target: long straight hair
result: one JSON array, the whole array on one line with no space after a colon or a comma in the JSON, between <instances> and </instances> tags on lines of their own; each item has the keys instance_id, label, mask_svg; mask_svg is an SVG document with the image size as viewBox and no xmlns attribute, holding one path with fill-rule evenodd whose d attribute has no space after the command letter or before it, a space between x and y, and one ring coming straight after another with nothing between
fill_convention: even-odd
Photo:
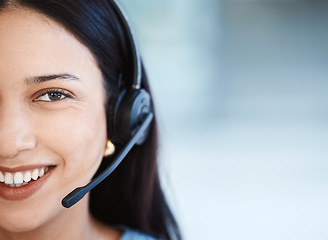
<instances>
[{"instance_id":1,"label":"long straight hair","mask_svg":"<svg viewBox=\"0 0 328 240\"><path fill-rule=\"evenodd\" d=\"M134 147L114 173L98 186L91 191L90 204L90 210L94 217L106 224L113 226L125 226L151 235L158 238L167 239L181 239L179 229L172 213L166 202L159 180L157 157L158 140L156 116L152 123L147 140L143 145ZM14 1L6 0L0 0L0 10L9 6L20 7L25 7L46 15L61 24L83 44L88 47L95 58L102 73L108 100L106 109L108 115L110 111L111 103L117 96L120 90L119 77L122 72L124 76L129 76L131 69L131 55L124 31L108 0L18 0ZM142 86L151 94L147 78L143 68ZM110 164L110 159L104 159L95 177Z\"/></svg>"}]
</instances>

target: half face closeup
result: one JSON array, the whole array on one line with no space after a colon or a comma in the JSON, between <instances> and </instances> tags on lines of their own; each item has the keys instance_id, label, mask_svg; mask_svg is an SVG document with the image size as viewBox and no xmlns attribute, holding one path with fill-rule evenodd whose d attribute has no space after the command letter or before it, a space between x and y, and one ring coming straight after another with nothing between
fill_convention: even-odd
<instances>
[{"instance_id":1,"label":"half face closeup","mask_svg":"<svg viewBox=\"0 0 328 240\"><path fill-rule=\"evenodd\" d=\"M89 182L101 163L106 142L105 92L101 73L94 58L88 49L61 25L43 15L24 8L14 9L10 7L0 12L0 182L0 229L5 229L11 231L26 231L51 221L67 211L61 205L61 200L72 190Z\"/></svg>"}]
</instances>

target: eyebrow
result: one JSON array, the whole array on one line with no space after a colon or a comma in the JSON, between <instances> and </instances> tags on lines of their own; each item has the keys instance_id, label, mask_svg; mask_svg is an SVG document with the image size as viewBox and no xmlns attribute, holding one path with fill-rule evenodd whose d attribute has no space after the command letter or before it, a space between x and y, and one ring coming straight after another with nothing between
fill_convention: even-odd
<instances>
[{"instance_id":1,"label":"eyebrow","mask_svg":"<svg viewBox=\"0 0 328 240\"><path fill-rule=\"evenodd\" d=\"M29 84L41 83L54 80L79 80L79 78L71 74L65 73L61 74L57 74L47 75L38 76L27 78L25 80L26 84L31 85Z\"/></svg>"}]
</instances>

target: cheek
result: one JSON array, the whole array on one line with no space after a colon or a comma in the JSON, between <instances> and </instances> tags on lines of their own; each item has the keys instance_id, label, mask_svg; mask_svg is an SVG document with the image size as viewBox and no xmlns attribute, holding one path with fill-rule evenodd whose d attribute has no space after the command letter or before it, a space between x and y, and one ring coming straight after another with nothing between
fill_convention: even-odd
<instances>
[{"instance_id":1,"label":"cheek","mask_svg":"<svg viewBox=\"0 0 328 240\"><path fill-rule=\"evenodd\" d=\"M62 168L65 179L70 178L72 176L83 176L86 182L91 178L98 167L101 161L103 155L106 139L106 120L104 108L91 106L90 107L74 108L69 108L62 111L54 113L50 113L42 119L43 124L38 125L39 136L38 138L41 144L42 144L54 154L58 157L59 163Z\"/></svg>"},{"instance_id":2,"label":"cheek","mask_svg":"<svg viewBox=\"0 0 328 240\"><path fill-rule=\"evenodd\" d=\"M34 132L38 140L35 151L46 152L49 157L56 160L57 167L42 190L23 202L8 203L8 205L2 205L0 213L0 227L18 232L27 231L43 224L48 220L52 219L60 213L64 213L65 209L60 204L63 197L77 187L87 184L98 168L101 161L106 140L106 121L104 109L92 107L85 107L83 108L70 108L59 111L46 111L34 113L34 128L38 132ZM29 216L33 216L32 220Z\"/></svg>"}]
</instances>

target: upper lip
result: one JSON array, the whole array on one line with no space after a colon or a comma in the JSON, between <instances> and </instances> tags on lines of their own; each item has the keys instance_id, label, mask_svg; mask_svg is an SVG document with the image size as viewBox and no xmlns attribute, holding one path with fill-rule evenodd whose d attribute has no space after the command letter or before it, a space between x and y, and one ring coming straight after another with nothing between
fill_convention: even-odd
<instances>
[{"instance_id":1,"label":"upper lip","mask_svg":"<svg viewBox=\"0 0 328 240\"><path fill-rule=\"evenodd\" d=\"M36 164L34 165L27 165L16 167L12 167L14 168L0 166L0 171L5 172L15 172L26 171L35 169L44 167L48 167L55 166L54 164Z\"/></svg>"}]
</instances>

